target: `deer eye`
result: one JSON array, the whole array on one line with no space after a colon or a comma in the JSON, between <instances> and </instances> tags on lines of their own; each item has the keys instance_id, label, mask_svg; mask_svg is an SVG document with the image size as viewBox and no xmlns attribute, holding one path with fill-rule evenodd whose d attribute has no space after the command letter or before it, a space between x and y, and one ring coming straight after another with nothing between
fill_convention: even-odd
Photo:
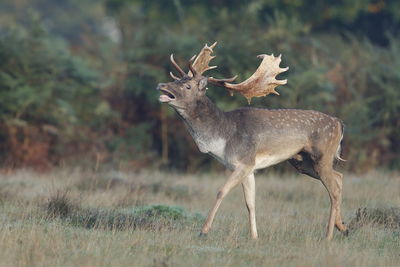
<instances>
[{"instance_id":1,"label":"deer eye","mask_svg":"<svg viewBox=\"0 0 400 267\"><path fill-rule=\"evenodd\" d=\"M191 86L189 85L185 85L186 89L190 90L191 88Z\"/></svg>"}]
</instances>

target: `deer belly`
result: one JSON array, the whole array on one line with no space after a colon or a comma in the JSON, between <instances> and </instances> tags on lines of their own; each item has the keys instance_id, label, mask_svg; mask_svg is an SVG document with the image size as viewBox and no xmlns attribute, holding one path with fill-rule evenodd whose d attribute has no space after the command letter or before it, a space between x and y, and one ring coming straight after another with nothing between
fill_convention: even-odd
<instances>
[{"instance_id":1,"label":"deer belly","mask_svg":"<svg viewBox=\"0 0 400 267\"><path fill-rule=\"evenodd\" d=\"M283 152L276 154L265 153L261 153L256 155L255 165L255 169L260 169L275 165L286 160L296 154L292 151L284 152L283 150Z\"/></svg>"}]
</instances>

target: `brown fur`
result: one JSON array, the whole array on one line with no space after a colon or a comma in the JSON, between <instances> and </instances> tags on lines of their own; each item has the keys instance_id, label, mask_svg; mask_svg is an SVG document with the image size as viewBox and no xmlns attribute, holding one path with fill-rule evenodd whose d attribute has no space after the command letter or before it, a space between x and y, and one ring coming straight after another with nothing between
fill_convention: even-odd
<instances>
[{"instance_id":1,"label":"brown fur","mask_svg":"<svg viewBox=\"0 0 400 267\"><path fill-rule=\"evenodd\" d=\"M227 112L221 111L205 94L205 88L207 79L201 76L196 76L192 78L188 77L166 84L159 84L158 88L163 94L160 101L169 103L182 118L201 152L210 154L220 161L233 172L218 192L216 200L200 233L205 234L210 230L215 215L224 197L238 184L242 183L246 205L248 209L251 234L254 239L258 237L255 218L255 194L254 171L258 169L265 168L287 160L300 172L320 180L328 192L331 203L330 213L326 237L331 240L334 226L343 233L347 233L346 227L343 225L340 210L342 195L342 185L343 175L333 169L333 162L338 153L343 135L343 126L339 119L316 111L289 109L272 110L255 108L242 108Z\"/></svg>"}]
</instances>

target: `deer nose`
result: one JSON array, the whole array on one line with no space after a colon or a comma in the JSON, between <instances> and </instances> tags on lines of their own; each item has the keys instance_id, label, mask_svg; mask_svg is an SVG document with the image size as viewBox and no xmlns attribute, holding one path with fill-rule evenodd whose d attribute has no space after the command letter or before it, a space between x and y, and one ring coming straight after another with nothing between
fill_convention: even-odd
<instances>
[{"instance_id":1,"label":"deer nose","mask_svg":"<svg viewBox=\"0 0 400 267\"><path fill-rule=\"evenodd\" d=\"M165 89L167 87L165 83L159 83L156 89L158 90L163 89Z\"/></svg>"}]
</instances>

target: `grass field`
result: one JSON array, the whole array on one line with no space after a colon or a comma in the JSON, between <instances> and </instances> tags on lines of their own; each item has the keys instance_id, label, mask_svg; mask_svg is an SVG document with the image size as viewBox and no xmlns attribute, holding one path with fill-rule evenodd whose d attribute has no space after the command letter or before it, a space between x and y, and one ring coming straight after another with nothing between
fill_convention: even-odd
<instances>
[{"instance_id":1,"label":"grass field","mask_svg":"<svg viewBox=\"0 0 400 267\"><path fill-rule=\"evenodd\" d=\"M218 187L224 182L225 176L221 174L186 175L160 172L124 173L114 171L94 173L76 170L60 170L45 174L39 174L29 171L18 171L13 174L0 174L0 266L398 266L400 260L400 176L395 174L375 173L362 176L346 175L344 185L343 214L347 224L351 223L352 231L347 238L335 230L334 239L329 243L323 239L329 211L329 199L320 181L296 174L283 176L256 174L257 191L256 206L259 240L254 241L249 238L247 213L240 186L229 194L222 204L211 231L206 238L198 238L202 221L214 201Z\"/></svg>"}]
</instances>

